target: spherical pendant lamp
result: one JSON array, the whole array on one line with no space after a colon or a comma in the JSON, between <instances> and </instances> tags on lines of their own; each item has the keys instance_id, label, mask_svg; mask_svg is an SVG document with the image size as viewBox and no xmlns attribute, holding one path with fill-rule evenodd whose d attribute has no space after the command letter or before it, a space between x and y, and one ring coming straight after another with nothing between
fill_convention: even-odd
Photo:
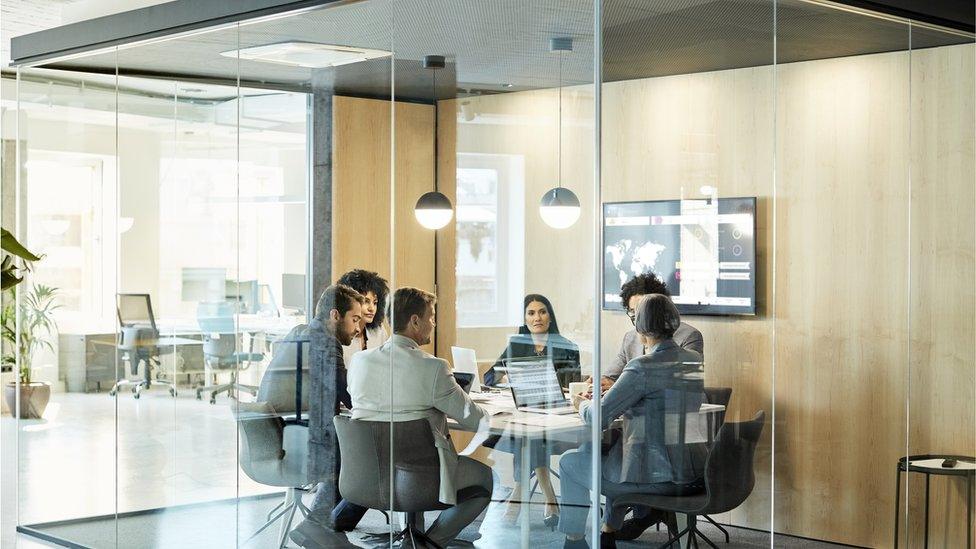
<instances>
[{"instance_id":1,"label":"spherical pendant lamp","mask_svg":"<svg viewBox=\"0 0 976 549\"><path fill-rule=\"evenodd\" d=\"M565 229L573 225L578 219L580 215L580 203L578 197L570 190L561 186L561 135L562 113L562 51L572 51L572 38L567 37L551 38L549 48L551 52L559 52L559 79L557 117L557 186L547 191L541 199L539 210L543 221L549 226L556 229Z\"/></svg>"},{"instance_id":2,"label":"spherical pendant lamp","mask_svg":"<svg viewBox=\"0 0 976 549\"><path fill-rule=\"evenodd\" d=\"M415 216L418 222L427 229L436 230L443 228L450 222L453 216L453 207L451 201L442 193L437 190L437 149L438 145L437 134L437 103L436 80L436 70L440 69L445 67L445 57L438 55L426 55L423 61L424 68L430 69L432 76L432 99L434 107L434 164L433 168L434 178L434 190L423 194L418 200L415 206Z\"/></svg>"}]
</instances>

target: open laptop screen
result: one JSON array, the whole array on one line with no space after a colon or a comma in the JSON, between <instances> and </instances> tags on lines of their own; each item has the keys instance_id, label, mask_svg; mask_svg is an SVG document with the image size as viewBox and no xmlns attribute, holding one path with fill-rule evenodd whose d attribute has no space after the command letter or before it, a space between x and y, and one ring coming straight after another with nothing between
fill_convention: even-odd
<instances>
[{"instance_id":1,"label":"open laptop screen","mask_svg":"<svg viewBox=\"0 0 976 549\"><path fill-rule=\"evenodd\" d=\"M554 366L551 360L513 360L507 362L507 373L514 400L517 407L542 407L565 403L565 397L556 375Z\"/></svg>"}]
</instances>

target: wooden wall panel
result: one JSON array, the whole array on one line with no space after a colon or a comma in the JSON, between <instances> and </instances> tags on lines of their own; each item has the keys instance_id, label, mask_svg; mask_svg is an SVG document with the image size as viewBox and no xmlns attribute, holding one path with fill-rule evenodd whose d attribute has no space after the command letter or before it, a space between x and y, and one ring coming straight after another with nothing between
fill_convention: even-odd
<instances>
[{"instance_id":1,"label":"wooden wall panel","mask_svg":"<svg viewBox=\"0 0 976 549\"><path fill-rule=\"evenodd\" d=\"M364 268L378 272L395 287L414 286L430 291L434 290L434 234L415 221L413 207L420 195L433 188L433 108L428 105L398 103L396 107L395 158L395 178L391 181L390 102L337 96L334 100L333 171L333 272L337 276L353 268ZM391 232L391 206L394 218ZM442 306L437 316L444 317Z\"/></svg>"},{"instance_id":2,"label":"wooden wall panel","mask_svg":"<svg viewBox=\"0 0 976 549\"><path fill-rule=\"evenodd\" d=\"M908 308L908 54L903 52L787 65L778 69L775 353L777 422L775 482L775 530L864 546L889 546L894 499L894 465L904 450Z\"/></svg>"},{"instance_id":3,"label":"wooden wall panel","mask_svg":"<svg viewBox=\"0 0 976 549\"><path fill-rule=\"evenodd\" d=\"M976 117L974 110L976 55L972 46L921 50L912 53L912 103L911 286L909 346L910 367L909 404L909 452L976 455L976 432L972 423L976 412L976 373L973 341L976 336L976 273L976 184L973 180L976 145L973 128ZM963 546L965 538L966 484L957 478L932 481L930 543L934 547ZM911 508L905 530L910 537L901 539L912 547L922 546L924 485L920 477L909 486Z\"/></svg>"},{"instance_id":4,"label":"wooden wall panel","mask_svg":"<svg viewBox=\"0 0 976 549\"><path fill-rule=\"evenodd\" d=\"M453 362L450 347L456 343L456 218L444 228L437 231L436 292L439 304L437 322L437 355ZM438 188L455 206L455 214L457 205L456 194L456 168L457 164L456 145L457 109L458 104L456 100L439 101L437 110L438 122Z\"/></svg>"},{"instance_id":5,"label":"wooden wall panel","mask_svg":"<svg viewBox=\"0 0 976 549\"><path fill-rule=\"evenodd\" d=\"M725 519L746 526L858 545L884 547L892 545L895 462L908 445L912 451L975 453L976 289L974 208L973 45L782 65L700 74L607 84L604 89L603 184L604 201L661 199L694 196L705 183L718 188L720 196L758 196L758 315L753 318L688 317L705 336L707 384L734 387L729 419L742 420L776 402L775 473L770 421L757 460L757 486L749 500ZM458 122L457 153L508 154L524 159L526 291L540 291L552 298L562 326L586 353L592 344L592 246L591 143L592 99L581 86L563 111L570 129L564 136L564 172L583 203L584 219L568 231L550 231L536 217L538 198L554 178L553 92L546 90L464 99L476 120ZM964 543L964 489L933 484L933 525L947 513L957 524L933 535L932 542L949 547ZM457 340L475 347L481 358L494 358L503 343L491 344L512 327L457 328ZM630 323L621 312L603 312L602 359L609 360ZM919 484L913 482L909 526L913 545L921 545ZM914 141L908 143L910 108ZM907 174L914 166L911 195Z\"/></svg>"},{"instance_id":6,"label":"wooden wall panel","mask_svg":"<svg viewBox=\"0 0 976 549\"><path fill-rule=\"evenodd\" d=\"M705 340L706 384L734 388L727 421L740 421L751 418L757 410L764 410L771 418L772 340L772 230L773 152L772 68L761 68L698 74L607 84L604 90L604 126L603 197L606 202L700 197L701 185L717 187L719 196L757 196L757 257L760 268L757 274L757 292L760 314L755 317L688 317L684 320L702 331ZM768 423L757 451L757 486L745 505L719 520L761 528L769 528L771 431ZM617 352L623 334L633 326L621 311L603 313L602 355L605 362Z\"/></svg>"}]
</instances>

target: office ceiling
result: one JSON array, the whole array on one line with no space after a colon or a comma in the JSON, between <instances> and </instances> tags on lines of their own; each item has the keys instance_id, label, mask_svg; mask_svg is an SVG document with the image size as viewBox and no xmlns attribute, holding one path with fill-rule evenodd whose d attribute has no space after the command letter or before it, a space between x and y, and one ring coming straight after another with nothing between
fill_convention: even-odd
<instances>
[{"instance_id":1,"label":"office ceiling","mask_svg":"<svg viewBox=\"0 0 976 549\"><path fill-rule=\"evenodd\" d=\"M138 75L206 82L236 82L239 73L242 84L307 91L314 85L332 87L339 94L389 98L391 80L399 99L429 101L433 98L430 74L419 65L425 54L447 55L449 68L438 73L437 98L553 87L559 82L559 55L548 52L548 39L564 35L574 38L574 51L563 54L562 80L566 85L593 82L593 6L591 0L469 0L367 0L323 7L300 13L76 58L41 66L71 70L110 73ZM613 81L766 65L793 62L972 42L971 36L902 23L806 0L778 0L775 11L770 0L604 0L604 81ZM220 56L220 52L292 40L365 47L393 51L396 57L326 69L308 69Z\"/></svg>"}]
</instances>

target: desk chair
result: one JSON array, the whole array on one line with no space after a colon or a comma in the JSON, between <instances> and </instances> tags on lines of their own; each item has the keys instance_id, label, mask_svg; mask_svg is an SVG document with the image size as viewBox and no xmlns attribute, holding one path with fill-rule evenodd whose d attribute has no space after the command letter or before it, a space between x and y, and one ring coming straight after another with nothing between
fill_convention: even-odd
<instances>
[{"instance_id":1,"label":"desk chair","mask_svg":"<svg viewBox=\"0 0 976 549\"><path fill-rule=\"evenodd\" d=\"M429 423L425 418L404 422L366 421L355 420L342 416L335 416L334 420L341 454L344 456L339 476L339 491L346 500L368 508L407 513L406 527L394 537L394 542L409 539L414 547L420 542L431 548L442 549L419 528L425 511L443 510L451 507L439 502L440 472L439 458ZM393 472L394 501L390 502L391 468Z\"/></svg>"},{"instance_id":2,"label":"desk chair","mask_svg":"<svg viewBox=\"0 0 976 549\"><path fill-rule=\"evenodd\" d=\"M286 425L284 421L271 406L263 402L250 403L238 403L232 407L236 412L236 419L240 436L239 460L241 468L248 477L261 484L286 488L284 502L272 510L266 523L247 539L245 545L281 518L282 520L279 530L277 547L283 548L287 541L296 509L306 517L309 511L300 498L309 482L307 469L308 457L308 427L299 425ZM292 432L297 437L286 437L286 430ZM286 447L286 438L291 442Z\"/></svg>"},{"instance_id":3,"label":"desk chair","mask_svg":"<svg viewBox=\"0 0 976 549\"><path fill-rule=\"evenodd\" d=\"M755 483L754 464L755 450L765 422L765 414L760 409L752 420L736 423L725 423L721 428L705 463L704 490L701 494L681 496L670 496L635 493L623 495L615 499L614 507L646 506L670 512L688 514L688 526L660 548L662 549L675 545L685 535L689 535L689 543L697 547L699 537L712 547L717 549L716 545L697 529L696 516L728 512L739 506L751 493Z\"/></svg>"},{"instance_id":4,"label":"desk chair","mask_svg":"<svg viewBox=\"0 0 976 549\"><path fill-rule=\"evenodd\" d=\"M119 378L108 394L115 397L121 387L132 386L133 397L138 400L143 390L149 390L153 384L169 386L170 395L176 397L177 393L174 382L152 377L152 369L160 366L159 357L161 353L157 345L159 336L153 313L149 294L117 294L117 313L121 328L117 345L123 359L130 363L130 373L137 376L140 363L144 364L144 377L140 380L130 380L124 377Z\"/></svg>"},{"instance_id":5,"label":"desk chair","mask_svg":"<svg viewBox=\"0 0 976 549\"><path fill-rule=\"evenodd\" d=\"M239 371L247 369L252 362L261 362L265 356L261 353L247 352L237 352L241 336L237 332L234 320L234 307L232 302L199 302L197 313L198 324L203 336L203 351L205 363L215 371L227 371L230 375L229 383L199 387L196 391L197 400L202 400L202 393L210 392L210 403L215 404L217 394L224 392L233 397L235 391L244 391L256 396L258 387L237 383Z\"/></svg>"}]
</instances>

